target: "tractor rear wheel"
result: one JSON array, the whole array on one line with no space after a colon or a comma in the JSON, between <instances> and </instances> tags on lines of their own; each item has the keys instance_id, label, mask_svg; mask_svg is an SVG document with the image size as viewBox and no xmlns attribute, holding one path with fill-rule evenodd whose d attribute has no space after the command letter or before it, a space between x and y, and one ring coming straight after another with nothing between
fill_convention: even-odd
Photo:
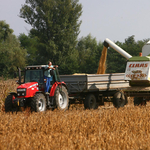
<instances>
[{"instance_id":1,"label":"tractor rear wheel","mask_svg":"<svg viewBox=\"0 0 150 150\"><path fill-rule=\"evenodd\" d=\"M8 95L6 99L5 100L5 112L8 112L13 111L13 106L12 101L13 95Z\"/></svg>"},{"instance_id":2,"label":"tractor rear wheel","mask_svg":"<svg viewBox=\"0 0 150 150\"><path fill-rule=\"evenodd\" d=\"M95 95L93 94L88 94L85 99L84 102L84 108L87 109L97 109L98 107L98 106Z\"/></svg>"},{"instance_id":3,"label":"tractor rear wheel","mask_svg":"<svg viewBox=\"0 0 150 150\"><path fill-rule=\"evenodd\" d=\"M116 108L125 107L123 106L127 104L127 100L123 92L119 91L115 93L113 97L113 104Z\"/></svg>"},{"instance_id":4,"label":"tractor rear wheel","mask_svg":"<svg viewBox=\"0 0 150 150\"><path fill-rule=\"evenodd\" d=\"M56 89L55 94L54 98L55 96L56 106L59 110L63 110L64 111L68 109L69 105L68 91L67 90L65 86L62 86L61 90L58 86Z\"/></svg>"},{"instance_id":5,"label":"tractor rear wheel","mask_svg":"<svg viewBox=\"0 0 150 150\"><path fill-rule=\"evenodd\" d=\"M35 94L35 95L31 100L30 106L31 106L32 111L39 112L47 111L46 110L46 100L45 96L41 93L37 93L39 94Z\"/></svg>"}]
</instances>

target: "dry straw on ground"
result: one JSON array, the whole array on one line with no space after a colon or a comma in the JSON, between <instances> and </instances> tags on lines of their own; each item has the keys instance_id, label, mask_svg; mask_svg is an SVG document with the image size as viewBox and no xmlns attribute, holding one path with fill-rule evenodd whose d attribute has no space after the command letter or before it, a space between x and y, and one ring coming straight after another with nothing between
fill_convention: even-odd
<instances>
[{"instance_id":1,"label":"dry straw on ground","mask_svg":"<svg viewBox=\"0 0 150 150\"><path fill-rule=\"evenodd\" d=\"M4 108L4 101L9 92L16 92L16 89L18 85L17 85L15 80L9 79L10 80L5 80L2 78L0 78L0 112L3 106Z\"/></svg>"},{"instance_id":2,"label":"dry straw on ground","mask_svg":"<svg viewBox=\"0 0 150 150\"><path fill-rule=\"evenodd\" d=\"M150 143L149 145L150 135L150 111L149 107L127 107L116 110L118 109L113 108L109 109L87 110L70 110L65 112L55 111L51 111L49 110L43 113L30 113L26 111L15 114L6 114L3 112L0 113L0 149L34 149L38 149L71 150L77 149L82 150L82 149L89 150L105 149L109 150L116 149L114 150L132 149L136 150L141 149L150 149Z\"/></svg>"},{"instance_id":3,"label":"dry straw on ground","mask_svg":"<svg viewBox=\"0 0 150 150\"><path fill-rule=\"evenodd\" d=\"M84 110L82 104L80 105L72 106L69 110L65 112L61 112L57 110L52 111L48 110L42 113L31 113L29 109L22 112L14 113L6 113L2 111L0 113L0 150L7 150L11 149L22 150L35 150L39 149L50 150L90 150L124 150L128 149L133 150L146 150L150 149L150 123L150 106L142 107L134 107L133 104L123 108L117 109L113 107L100 107L96 110ZM3 83L7 84L5 90L10 91L11 86L16 86L13 81L0 81Z\"/></svg>"}]
</instances>

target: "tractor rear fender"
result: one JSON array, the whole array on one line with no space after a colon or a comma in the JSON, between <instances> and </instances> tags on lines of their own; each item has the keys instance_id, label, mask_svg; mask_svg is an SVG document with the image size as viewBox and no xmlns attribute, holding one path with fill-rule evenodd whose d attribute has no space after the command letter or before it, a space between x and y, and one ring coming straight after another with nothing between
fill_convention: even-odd
<instances>
[{"instance_id":1,"label":"tractor rear fender","mask_svg":"<svg viewBox=\"0 0 150 150\"><path fill-rule=\"evenodd\" d=\"M65 82L61 82L61 86L62 84L67 90L68 92L68 88Z\"/></svg>"},{"instance_id":2,"label":"tractor rear fender","mask_svg":"<svg viewBox=\"0 0 150 150\"><path fill-rule=\"evenodd\" d=\"M50 95L50 97L54 96L56 88L57 88L59 85L61 89L61 86L65 86L67 90L66 84L63 82L55 82L51 88Z\"/></svg>"},{"instance_id":3,"label":"tractor rear fender","mask_svg":"<svg viewBox=\"0 0 150 150\"><path fill-rule=\"evenodd\" d=\"M54 96L56 88L57 88L58 84L56 81L52 86L51 89L50 93L50 97Z\"/></svg>"}]
</instances>

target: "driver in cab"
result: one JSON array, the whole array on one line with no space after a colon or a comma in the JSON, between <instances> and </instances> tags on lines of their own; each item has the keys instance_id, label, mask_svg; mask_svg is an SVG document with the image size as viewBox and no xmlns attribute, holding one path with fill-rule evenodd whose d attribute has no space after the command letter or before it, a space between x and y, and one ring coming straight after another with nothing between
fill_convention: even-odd
<instances>
[{"instance_id":1,"label":"driver in cab","mask_svg":"<svg viewBox=\"0 0 150 150\"><path fill-rule=\"evenodd\" d=\"M49 60L48 65L46 65L44 75L44 79L46 79L45 93L48 94L50 93L48 93L50 88L50 83L52 80L52 76L50 74L50 70L53 70L51 69L55 70L54 66L55 67L59 67L56 65L53 66L51 60L50 62Z\"/></svg>"}]
</instances>

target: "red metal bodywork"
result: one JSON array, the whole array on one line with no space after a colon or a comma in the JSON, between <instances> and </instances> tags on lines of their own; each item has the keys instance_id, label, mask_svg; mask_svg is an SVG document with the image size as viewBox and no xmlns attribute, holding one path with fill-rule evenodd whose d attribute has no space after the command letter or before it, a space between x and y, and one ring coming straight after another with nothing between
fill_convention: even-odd
<instances>
[{"instance_id":1,"label":"red metal bodywork","mask_svg":"<svg viewBox=\"0 0 150 150\"><path fill-rule=\"evenodd\" d=\"M63 82L55 82L51 88L50 95L50 97L54 96L56 88L58 87L56 86L67 85Z\"/></svg>"},{"instance_id":2,"label":"red metal bodywork","mask_svg":"<svg viewBox=\"0 0 150 150\"><path fill-rule=\"evenodd\" d=\"M24 96L19 96L17 97L22 97L27 98L32 97L37 93L35 92L39 91L38 82L29 82L27 83L22 84L16 88L19 89L26 89L26 95Z\"/></svg>"},{"instance_id":3,"label":"red metal bodywork","mask_svg":"<svg viewBox=\"0 0 150 150\"><path fill-rule=\"evenodd\" d=\"M35 93L39 91L38 82L29 82L27 83L22 84L16 88L19 89L26 89L26 95L24 96L18 96L18 98L20 98L24 97L25 98L34 97L35 94L37 94ZM52 85L51 89L49 97L50 95L50 97L54 96L56 88L58 87L56 86L67 85L63 82L56 82Z\"/></svg>"}]
</instances>

